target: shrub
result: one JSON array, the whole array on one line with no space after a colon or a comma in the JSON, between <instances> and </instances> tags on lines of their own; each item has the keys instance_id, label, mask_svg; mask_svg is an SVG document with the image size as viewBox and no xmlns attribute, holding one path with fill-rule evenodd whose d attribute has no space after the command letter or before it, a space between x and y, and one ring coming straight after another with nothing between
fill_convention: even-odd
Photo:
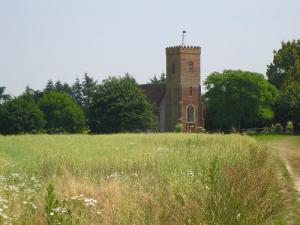
<instances>
[{"instance_id":1,"label":"shrub","mask_svg":"<svg viewBox=\"0 0 300 225\"><path fill-rule=\"evenodd\" d=\"M179 124L176 124L175 128L175 132L179 132L178 133L183 131L183 127L181 123L177 123Z\"/></svg>"},{"instance_id":2,"label":"shrub","mask_svg":"<svg viewBox=\"0 0 300 225\"><path fill-rule=\"evenodd\" d=\"M80 107L76 105L74 101L67 94L60 92L45 92L38 102L40 108L44 113L46 121L46 128L49 133L59 133L64 132L73 133L82 132L85 126L85 118L84 113Z\"/></svg>"}]
</instances>

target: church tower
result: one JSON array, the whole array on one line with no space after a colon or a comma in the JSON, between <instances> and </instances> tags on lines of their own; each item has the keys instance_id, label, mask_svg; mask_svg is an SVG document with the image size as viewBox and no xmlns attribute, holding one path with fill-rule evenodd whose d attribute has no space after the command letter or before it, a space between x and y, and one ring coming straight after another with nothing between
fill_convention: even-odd
<instances>
[{"instance_id":1,"label":"church tower","mask_svg":"<svg viewBox=\"0 0 300 225\"><path fill-rule=\"evenodd\" d=\"M195 131L201 127L204 128L203 111L201 101L200 72L200 63L201 47L192 46L180 46L170 47L166 48L166 74L167 78L165 98L165 125L166 131L174 131L176 124L181 123L184 131Z\"/></svg>"}]
</instances>

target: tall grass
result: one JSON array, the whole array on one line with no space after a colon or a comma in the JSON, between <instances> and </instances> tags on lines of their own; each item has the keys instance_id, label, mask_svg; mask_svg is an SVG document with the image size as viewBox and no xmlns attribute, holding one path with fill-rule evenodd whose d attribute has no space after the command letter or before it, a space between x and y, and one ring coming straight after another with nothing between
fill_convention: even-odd
<instances>
[{"instance_id":1,"label":"tall grass","mask_svg":"<svg viewBox=\"0 0 300 225\"><path fill-rule=\"evenodd\" d=\"M62 135L14 136L0 137L0 159L6 164L0 167L2 174L9 178L11 173L17 172L26 176L35 176L41 180L41 189L34 192L37 209L30 214L13 218L14 224L25 224L21 221L30 221L30 224L140 224L220 224L233 225L237 224L249 225L265 223L274 214L278 204L277 185L273 172L266 166L267 154L257 143L254 139L245 136L235 135L173 134L121 134L93 136L83 135ZM56 199L57 203L54 208L62 208L66 210L55 220L49 220L51 210L45 200L46 196ZM98 202L92 207L84 205L85 198L93 199ZM54 189L50 193L46 191L48 183L53 184ZM11 215L18 214L19 207L11 208ZM11 193L5 192L8 199L13 197ZM74 196L82 200L73 202ZM0 198L3 192L0 185Z\"/></svg>"}]
</instances>

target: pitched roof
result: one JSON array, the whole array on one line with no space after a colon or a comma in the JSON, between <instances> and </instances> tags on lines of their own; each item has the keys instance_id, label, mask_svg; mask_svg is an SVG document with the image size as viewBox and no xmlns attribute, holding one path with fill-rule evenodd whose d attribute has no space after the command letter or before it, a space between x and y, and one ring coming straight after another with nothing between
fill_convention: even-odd
<instances>
[{"instance_id":1,"label":"pitched roof","mask_svg":"<svg viewBox=\"0 0 300 225\"><path fill-rule=\"evenodd\" d=\"M160 83L158 84L145 84L139 85L139 86L147 97L148 97L149 101L158 106L160 103L165 94L165 90L166 86L164 83Z\"/></svg>"}]
</instances>

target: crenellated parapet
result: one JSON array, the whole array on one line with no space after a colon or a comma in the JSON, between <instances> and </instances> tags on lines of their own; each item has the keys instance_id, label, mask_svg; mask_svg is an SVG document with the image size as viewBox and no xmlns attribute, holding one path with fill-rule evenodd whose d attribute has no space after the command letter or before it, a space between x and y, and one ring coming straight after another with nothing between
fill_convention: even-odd
<instances>
[{"instance_id":1,"label":"crenellated parapet","mask_svg":"<svg viewBox=\"0 0 300 225\"><path fill-rule=\"evenodd\" d=\"M199 46L170 46L172 47L167 47L166 50L166 54L170 55L171 54L183 54L181 53L188 54L200 54L201 52L201 47Z\"/></svg>"}]
</instances>

